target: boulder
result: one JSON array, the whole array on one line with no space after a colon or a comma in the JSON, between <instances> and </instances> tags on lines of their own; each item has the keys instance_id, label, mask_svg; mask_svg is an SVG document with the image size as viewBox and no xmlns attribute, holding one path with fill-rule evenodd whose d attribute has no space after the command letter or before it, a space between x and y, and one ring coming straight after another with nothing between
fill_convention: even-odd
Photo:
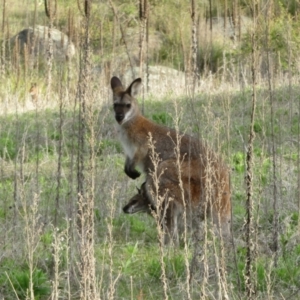
<instances>
[{"instance_id":1,"label":"boulder","mask_svg":"<svg viewBox=\"0 0 300 300\"><path fill-rule=\"evenodd\" d=\"M75 54L75 47L66 34L54 28L50 29L51 28L45 26L37 25L37 26L24 29L18 33L10 39L11 45L16 50L21 54L23 54L25 49L28 51L29 55L34 56L34 58L45 57L49 46L50 37L53 44L53 57L55 61L61 61L72 58Z\"/></svg>"}]
</instances>

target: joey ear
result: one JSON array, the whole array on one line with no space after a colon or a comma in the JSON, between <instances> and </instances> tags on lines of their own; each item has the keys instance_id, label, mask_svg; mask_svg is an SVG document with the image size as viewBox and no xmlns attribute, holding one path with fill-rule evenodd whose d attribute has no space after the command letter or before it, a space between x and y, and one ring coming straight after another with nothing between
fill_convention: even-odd
<instances>
[{"instance_id":1,"label":"joey ear","mask_svg":"<svg viewBox=\"0 0 300 300\"><path fill-rule=\"evenodd\" d=\"M137 186L136 188L138 192L139 195L141 192L141 188L140 190Z\"/></svg>"},{"instance_id":2,"label":"joey ear","mask_svg":"<svg viewBox=\"0 0 300 300\"><path fill-rule=\"evenodd\" d=\"M119 78L115 76L111 78L111 86L112 90L114 90L119 87L119 88L123 88L122 84Z\"/></svg>"},{"instance_id":3,"label":"joey ear","mask_svg":"<svg viewBox=\"0 0 300 300\"><path fill-rule=\"evenodd\" d=\"M142 82L141 78L138 78L134 80L128 88L127 87L126 94L127 92L130 96L135 97L139 94L141 88L141 84Z\"/></svg>"}]
</instances>

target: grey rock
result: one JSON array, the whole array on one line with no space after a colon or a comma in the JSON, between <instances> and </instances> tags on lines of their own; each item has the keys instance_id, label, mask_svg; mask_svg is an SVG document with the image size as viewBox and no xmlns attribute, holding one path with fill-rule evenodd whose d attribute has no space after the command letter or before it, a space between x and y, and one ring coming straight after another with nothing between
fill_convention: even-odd
<instances>
[{"instance_id":1,"label":"grey rock","mask_svg":"<svg viewBox=\"0 0 300 300\"><path fill-rule=\"evenodd\" d=\"M10 39L11 46L15 48L22 54L26 49L29 54L35 58L41 57L46 57L46 54L49 48L49 42L52 42L53 50L53 59L57 61L61 61L72 58L75 54L75 47L66 34L54 28L50 29L51 28L45 26L37 25L38 26L28 28L21 31Z\"/></svg>"}]
</instances>

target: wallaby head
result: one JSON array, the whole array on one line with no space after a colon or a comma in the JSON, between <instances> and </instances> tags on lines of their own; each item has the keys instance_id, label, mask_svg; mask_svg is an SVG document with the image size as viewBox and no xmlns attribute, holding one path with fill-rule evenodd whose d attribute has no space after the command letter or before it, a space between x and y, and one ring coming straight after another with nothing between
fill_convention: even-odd
<instances>
[{"instance_id":1,"label":"wallaby head","mask_svg":"<svg viewBox=\"0 0 300 300\"><path fill-rule=\"evenodd\" d=\"M113 105L115 114L115 118L117 122L121 125L134 117L139 111L137 103L135 98L138 94L140 90L141 86L141 78L138 78L133 81L127 89L124 89L122 83L118 77L112 77L111 82L111 86L113 93Z\"/></svg>"},{"instance_id":2,"label":"wallaby head","mask_svg":"<svg viewBox=\"0 0 300 300\"><path fill-rule=\"evenodd\" d=\"M123 208L124 213L133 214L139 212L146 212L150 214L155 208L151 203L146 193L146 183L144 182L141 187L141 189L137 188L138 192L138 194L134 195L130 200L128 204Z\"/></svg>"}]
</instances>

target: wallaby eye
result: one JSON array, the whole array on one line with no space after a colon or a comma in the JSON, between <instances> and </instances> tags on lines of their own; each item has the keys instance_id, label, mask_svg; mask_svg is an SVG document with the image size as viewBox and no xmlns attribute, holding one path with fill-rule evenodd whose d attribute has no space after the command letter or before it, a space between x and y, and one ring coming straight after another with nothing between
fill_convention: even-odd
<instances>
[{"instance_id":1,"label":"wallaby eye","mask_svg":"<svg viewBox=\"0 0 300 300\"><path fill-rule=\"evenodd\" d=\"M126 104L126 108L128 108L128 110L131 106L131 104Z\"/></svg>"}]
</instances>

